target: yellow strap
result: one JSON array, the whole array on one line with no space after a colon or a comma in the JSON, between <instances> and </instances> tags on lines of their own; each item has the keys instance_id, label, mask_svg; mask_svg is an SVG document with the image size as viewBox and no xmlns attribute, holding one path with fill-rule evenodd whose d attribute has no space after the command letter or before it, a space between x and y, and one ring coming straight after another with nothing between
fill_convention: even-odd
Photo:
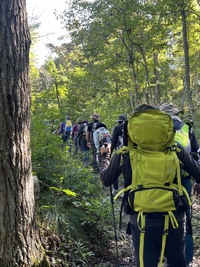
<instances>
[{"instance_id":1,"label":"yellow strap","mask_svg":"<svg viewBox=\"0 0 200 267\"><path fill-rule=\"evenodd\" d=\"M176 163L177 169L177 175L178 191L180 196L184 195L183 194L182 186L181 181L181 177L180 164L179 160L176 154L176 151L172 151L172 156L173 154Z\"/></svg>"},{"instance_id":2,"label":"yellow strap","mask_svg":"<svg viewBox=\"0 0 200 267\"><path fill-rule=\"evenodd\" d=\"M145 230L145 226L146 216L142 213L144 212L139 212L138 215L137 219L138 227L140 230L140 240L139 253L139 257L140 267L144 267L144 244Z\"/></svg>"},{"instance_id":3,"label":"yellow strap","mask_svg":"<svg viewBox=\"0 0 200 267\"><path fill-rule=\"evenodd\" d=\"M116 151L117 154L121 154L119 153L123 154L129 152L129 150L130 150L128 146L124 146L122 147Z\"/></svg>"},{"instance_id":4,"label":"yellow strap","mask_svg":"<svg viewBox=\"0 0 200 267\"><path fill-rule=\"evenodd\" d=\"M170 217L168 213L166 216L165 214L164 227L164 232L162 237L162 241L161 254L160 258L159 267L162 267L162 261L163 263L165 249L167 236L168 235L169 223L169 219Z\"/></svg>"},{"instance_id":5,"label":"yellow strap","mask_svg":"<svg viewBox=\"0 0 200 267\"><path fill-rule=\"evenodd\" d=\"M137 175L138 171L137 169L138 167L137 168L138 159L138 155L137 148L132 148L134 149L130 150L130 159L132 170L132 180L131 187L132 189L136 189L135 186L135 185L138 186L136 185L141 184L141 181L138 181L139 176Z\"/></svg>"},{"instance_id":6,"label":"yellow strap","mask_svg":"<svg viewBox=\"0 0 200 267\"><path fill-rule=\"evenodd\" d=\"M129 189L126 188L121 189L115 196L114 199L115 200L123 193Z\"/></svg>"},{"instance_id":7,"label":"yellow strap","mask_svg":"<svg viewBox=\"0 0 200 267\"><path fill-rule=\"evenodd\" d=\"M175 229L179 227L177 226L179 226L175 216L174 217L174 213L171 211L168 212L170 219L170 223L171 221L172 227Z\"/></svg>"},{"instance_id":8,"label":"yellow strap","mask_svg":"<svg viewBox=\"0 0 200 267\"><path fill-rule=\"evenodd\" d=\"M162 243L161 254L160 258L159 267L162 267L162 264L164 256L165 249L167 236L168 234L169 224L169 220L171 223L173 228L177 228L178 227L178 223L175 216L174 216L173 212L169 211L167 215L165 215L164 226L164 232L162 238Z\"/></svg>"},{"instance_id":9,"label":"yellow strap","mask_svg":"<svg viewBox=\"0 0 200 267\"><path fill-rule=\"evenodd\" d=\"M162 263L163 261L166 243L169 227L169 222L171 222L173 228L177 228L178 227L178 223L173 213L174 212L169 211L167 215L165 215L164 226L164 232L162 238L161 256L160 257L159 267L162 267ZM138 227L140 231L140 238L139 253L139 257L140 267L144 267L144 246L145 230L146 216L142 213L144 212L139 212L137 217L137 221Z\"/></svg>"}]
</instances>

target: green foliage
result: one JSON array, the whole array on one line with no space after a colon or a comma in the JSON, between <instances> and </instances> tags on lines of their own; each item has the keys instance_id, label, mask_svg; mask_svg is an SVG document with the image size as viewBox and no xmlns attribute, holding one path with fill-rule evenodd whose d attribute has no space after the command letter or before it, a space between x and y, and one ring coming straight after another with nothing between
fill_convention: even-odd
<instances>
[{"instance_id":1,"label":"green foliage","mask_svg":"<svg viewBox=\"0 0 200 267\"><path fill-rule=\"evenodd\" d=\"M38 202L38 207L40 218L41 228L52 233L57 236L63 236L63 238L70 240L70 244L67 248L61 243L61 257L67 256L64 260L76 264L82 262L84 266L88 266L87 261L91 258L95 257L96 250L104 252L106 248L106 235L105 226L111 223L110 205L109 200L106 196L98 176L91 173L90 169L87 169L80 160L67 150L62 147L62 141L59 136L55 132L55 128L52 122L56 121L55 116L51 117L53 113L51 109L44 109L44 105L40 105L40 99L35 99L38 104L36 110L33 109L31 129L31 138L32 154L33 172L39 177L41 186L41 196ZM69 256L71 251L75 249L75 246L77 250L74 256ZM50 256L47 249L46 254ZM94 240L99 236L98 241ZM41 98L41 102L45 100ZM48 239L48 242L53 242Z\"/></svg>"},{"instance_id":2,"label":"green foliage","mask_svg":"<svg viewBox=\"0 0 200 267\"><path fill-rule=\"evenodd\" d=\"M63 43L60 47L49 44L52 55L39 70L31 62L32 109L31 124L31 141L33 172L40 178L42 195L38 204L43 226L48 231L60 237L60 252L65 262L72 262L68 266L89 265L88 260L97 256L96 252L106 249L106 227L111 224L111 210L109 198L103 188L98 176L93 174L90 170L84 167L78 156L68 153L67 149L62 147L63 143L61 137L57 132L58 126L68 114L74 123L78 117L90 120L91 113L98 112L111 132L116 123L119 114L130 114L140 103L148 103L156 106L165 101L171 101L178 105L186 110L185 117L189 116L195 120L195 132L200 142L200 125L199 121L200 93L199 77L200 63L198 50L200 41L199 34L200 29L198 21L199 7L192 0L171 1L156 1L120 0L92 1L71 0L67 9L60 15L66 28L70 32L71 39L69 43ZM187 17L187 26L190 57L191 97L194 103L193 114L189 113L189 104L185 88L185 71L181 14L184 7ZM31 61L34 60L35 54L31 53ZM33 37L37 36L35 27Z\"/></svg>"},{"instance_id":3,"label":"green foliage","mask_svg":"<svg viewBox=\"0 0 200 267\"><path fill-rule=\"evenodd\" d=\"M66 170L63 177L55 177L52 182L54 186L49 187L49 191L43 191L40 201L41 204L40 211L42 219L42 223L43 227L48 226L49 230L55 234L60 236L64 236L68 239L73 240L73 244L77 249L76 254L78 258L76 260L85 262L95 255L96 251L100 250L103 254L107 246L106 241L107 239L105 230L105 226L111 223L111 211L110 202L103 189L98 176L91 174L81 163L67 155L67 162L65 166ZM75 259L75 255L73 255L72 259L68 259L73 261ZM70 253L65 251L68 255ZM99 236L98 240L95 239Z\"/></svg>"}]
</instances>

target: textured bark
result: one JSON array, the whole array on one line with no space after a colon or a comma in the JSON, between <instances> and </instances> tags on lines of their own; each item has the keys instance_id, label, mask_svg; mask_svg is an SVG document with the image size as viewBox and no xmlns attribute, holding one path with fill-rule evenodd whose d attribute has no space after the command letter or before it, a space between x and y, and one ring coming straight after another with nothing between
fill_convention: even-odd
<instances>
[{"instance_id":1,"label":"textured bark","mask_svg":"<svg viewBox=\"0 0 200 267\"><path fill-rule=\"evenodd\" d=\"M5 267L20 266L38 266L42 259L42 249L36 229L36 225L34 215L34 200L33 181L31 173L30 128L30 99L29 76L29 55L30 39L27 20L25 0L0 0L0 130L0 226L0 266Z\"/></svg>"}]
</instances>

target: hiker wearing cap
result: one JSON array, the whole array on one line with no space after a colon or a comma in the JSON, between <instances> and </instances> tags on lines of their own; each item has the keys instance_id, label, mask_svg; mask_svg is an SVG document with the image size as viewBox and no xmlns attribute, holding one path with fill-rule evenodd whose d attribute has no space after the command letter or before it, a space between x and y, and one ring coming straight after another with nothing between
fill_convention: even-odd
<instances>
[{"instance_id":1,"label":"hiker wearing cap","mask_svg":"<svg viewBox=\"0 0 200 267\"><path fill-rule=\"evenodd\" d=\"M76 122L77 123L73 125L72 130L72 136L74 144L75 149L74 150L75 155L77 153L79 144L78 143L78 131L82 122L82 119L81 118L77 118Z\"/></svg>"},{"instance_id":2,"label":"hiker wearing cap","mask_svg":"<svg viewBox=\"0 0 200 267\"><path fill-rule=\"evenodd\" d=\"M92 165L93 169L95 172L99 172L98 159L98 154L94 143L93 134L97 127L100 122L100 115L96 113L89 117L92 119L92 123L91 121L88 125L86 136L87 144L87 146L91 149L92 153Z\"/></svg>"},{"instance_id":3,"label":"hiker wearing cap","mask_svg":"<svg viewBox=\"0 0 200 267\"><path fill-rule=\"evenodd\" d=\"M127 119L126 115L119 115L118 120L115 121L119 124L118 125L114 127L112 136L111 153L112 153L114 149L116 150L121 146L123 145L123 139L122 141L123 133L123 125L124 121L128 120Z\"/></svg>"},{"instance_id":4,"label":"hiker wearing cap","mask_svg":"<svg viewBox=\"0 0 200 267\"><path fill-rule=\"evenodd\" d=\"M197 153L197 152L199 148L198 142L194 132L191 126L184 123L181 117L183 116L184 112L184 111L177 108L177 106L171 103L165 103L160 106L160 110L165 112L171 116L173 120L176 132L181 131L184 133L185 137L185 143L186 141L186 135L189 143L190 144L187 144L188 147L187 148L189 152ZM178 134L176 137L178 138Z\"/></svg>"},{"instance_id":5,"label":"hiker wearing cap","mask_svg":"<svg viewBox=\"0 0 200 267\"><path fill-rule=\"evenodd\" d=\"M121 114L116 121L118 124L118 125L114 127L112 136L111 151L111 155L114 150L118 150L119 148L123 146L123 124L127 119L126 115ZM113 185L113 190L112 192L114 196L118 191L118 179L116 179L115 183Z\"/></svg>"},{"instance_id":6,"label":"hiker wearing cap","mask_svg":"<svg viewBox=\"0 0 200 267\"><path fill-rule=\"evenodd\" d=\"M184 121L180 118L184 115L184 111L179 109L178 108L175 104L171 103L164 103L160 106L160 110L165 112L171 116L173 120L174 126L176 132L175 136L175 140L179 143L198 161L198 152L199 146L194 132L191 126L183 122ZM186 213L187 217L186 224L186 257L188 265L192 260L193 256L193 250L192 231L191 216L191 212L189 209ZM192 190L192 177L186 172L182 172L182 183L188 192L189 196L191 196ZM196 190L200 190L200 186L199 184L195 184L195 186Z\"/></svg>"}]
</instances>

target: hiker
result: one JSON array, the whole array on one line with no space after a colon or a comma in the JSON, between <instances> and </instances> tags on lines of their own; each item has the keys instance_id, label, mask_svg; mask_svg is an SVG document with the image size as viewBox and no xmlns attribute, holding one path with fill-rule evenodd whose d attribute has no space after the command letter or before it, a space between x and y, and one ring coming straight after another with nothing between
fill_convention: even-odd
<instances>
[{"instance_id":1,"label":"hiker","mask_svg":"<svg viewBox=\"0 0 200 267\"><path fill-rule=\"evenodd\" d=\"M181 144L189 153L191 153L193 157L196 157L197 162L198 160L198 151L199 147L197 139L193 130L191 126L191 121L188 123L186 125L181 118L184 113L184 111L179 109L178 108L177 106L171 103L164 103L160 106L160 110L161 110L165 112L171 116L173 120L175 130L176 130L175 140ZM193 245L192 236L191 209L189 209L186 213L186 258L188 265L192 261L193 257ZM192 177L186 172L182 172L182 183L183 185L186 189L190 197L191 197L192 189Z\"/></svg>"},{"instance_id":2,"label":"hiker","mask_svg":"<svg viewBox=\"0 0 200 267\"><path fill-rule=\"evenodd\" d=\"M114 150L118 150L119 148L123 146L123 124L127 119L126 115L119 115L118 120L115 121L119 124L118 125L114 127L112 135L111 151L111 155L112 154ZM113 189L112 192L115 196L118 191L118 180L117 178L113 185Z\"/></svg>"},{"instance_id":3,"label":"hiker","mask_svg":"<svg viewBox=\"0 0 200 267\"><path fill-rule=\"evenodd\" d=\"M74 153L75 155L78 151L79 144L78 137L78 133L80 126L82 122L82 120L83 119L79 118L76 120L76 124L73 125L72 130L72 135L74 146Z\"/></svg>"},{"instance_id":4,"label":"hiker","mask_svg":"<svg viewBox=\"0 0 200 267\"><path fill-rule=\"evenodd\" d=\"M87 145L86 135L88 126L88 122L87 120L83 120L83 122L80 126L78 132L78 140L80 148L81 153L81 157L86 167L87 165L88 167L89 161L89 147Z\"/></svg>"},{"instance_id":5,"label":"hiker","mask_svg":"<svg viewBox=\"0 0 200 267\"><path fill-rule=\"evenodd\" d=\"M100 119L101 119L99 114L95 113L90 117L92 120L93 121L89 123L88 126L86 137L87 143L87 145L92 152L92 165L94 172L99 172L98 161L98 153L96 148L94 142L93 134L96 129L97 125L100 123Z\"/></svg>"},{"instance_id":6,"label":"hiker","mask_svg":"<svg viewBox=\"0 0 200 267\"><path fill-rule=\"evenodd\" d=\"M69 140L71 135L72 129L72 122L70 118L71 117L67 115L65 118L67 120L63 121L60 125L60 128L58 132L58 134L62 134L63 145L61 146L63 147L67 145L69 146L69 152L71 152L71 141Z\"/></svg>"},{"instance_id":7,"label":"hiker","mask_svg":"<svg viewBox=\"0 0 200 267\"><path fill-rule=\"evenodd\" d=\"M101 152L100 151L101 145L102 147L104 143L111 143L111 138L109 130L107 130L107 128L105 124L100 122L99 122L97 126L96 127L95 131L93 133L93 137L94 143L97 153Z\"/></svg>"},{"instance_id":8,"label":"hiker","mask_svg":"<svg viewBox=\"0 0 200 267\"><path fill-rule=\"evenodd\" d=\"M180 183L180 167L190 174L197 182L194 188L194 193L200 197L200 166L184 148L179 143L177 149L173 141L174 137L173 122L169 115L149 105L140 105L135 111L129 119L124 125L124 150L120 153L114 153L110 161L110 145L101 147L101 164L100 177L104 186L111 186L117 178L122 169L125 181L124 211L130 215L130 219L129 226L127 230L131 231L135 253L135 258L137 267L153 267L162 266L162 260L165 255L168 267L187 267L184 246L184 218L185 212L190 204L189 198ZM173 198L177 193L177 207ZM173 195L168 188L173 188L172 192L177 192ZM121 160L122 152L123 152L123 162L121 167ZM160 186L155 186L155 180ZM170 194L170 203L167 201ZM146 182L151 183L147 186ZM165 151L162 150L165 145ZM136 119L139 123L135 123ZM157 144L156 139L159 139Z\"/></svg>"}]
</instances>

